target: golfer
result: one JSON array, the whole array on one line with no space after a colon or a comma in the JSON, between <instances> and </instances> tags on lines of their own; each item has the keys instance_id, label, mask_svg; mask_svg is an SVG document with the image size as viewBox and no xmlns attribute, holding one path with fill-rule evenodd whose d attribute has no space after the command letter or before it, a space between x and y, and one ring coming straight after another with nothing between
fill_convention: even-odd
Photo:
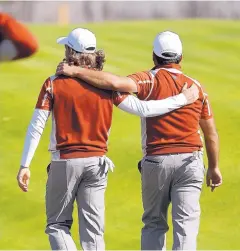
<instances>
[{"instance_id":1,"label":"golfer","mask_svg":"<svg viewBox=\"0 0 240 251\"><path fill-rule=\"evenodd\" d=\"M105 155L107 151L107 144L112 118L113 104L125 111L141 116L154 116L161 115L195 101L198 97L198 88L192 87L188 89L184 88L183 93L163 100L143 102L133 96L101 90L91 86L80 80L63 76L52 76L46 80L42 87L33 116L27 131L21 165L18 175L18 182L21 189L27 192L30 176L29 166L38 144L49 115L52 113L52 131L50 141L50 150L52 154L52 160L49 170L46 193L46 205L47 223L46 232L49 236L50 245L53 250L77 250L70 233L72 222L73 204L76 199L78 208L80 237L83 250L104 250L104 195L107 184L107 175L109 167L113 171L114 164ZM101 72L105 59L104 52L96 49L96 36L87 29L76 28L67 37L59 38L56 42L65 45L65 62L76 67L87 67Z\"/></svg>"},{"instance_id":2,"label":"golfer","mask_svg":"<svg viewBox=\"0 0 240 251\"><path fill-rule=\"evenodd\" d=\"M222 183L222 177L218 165L219 146L217 133L212 112L207 94L203 90L199 82L184 74L181 70L180 63L182 59L182 44L178 35L169 31L159 33L154 39L152 55L154 66L151 70L136 73L126 77L121 77L105 72L98 72L86 69L74 67L61 63L57 69L57 73L79 78L96 87L111 90L136 93L138 98L142 100L160 100L178 94L185 83L198 85L200 92L199 99L194 103L160 117L148 118L141 118L142 126L142 147L144 156L141 162L142 188L142 196L144 212L142 219L144 224L141 237L141 250L165 250L166 240L165 235L168 230L167 214L170 202L172 203L173 241L173 250L195 250L199 228L200 212L199 202L205 171L203 161L202 142L199 130L199 125L203 131L208 159L207 185L212 187L212 191Z\"/></svg>"}]
</instances>

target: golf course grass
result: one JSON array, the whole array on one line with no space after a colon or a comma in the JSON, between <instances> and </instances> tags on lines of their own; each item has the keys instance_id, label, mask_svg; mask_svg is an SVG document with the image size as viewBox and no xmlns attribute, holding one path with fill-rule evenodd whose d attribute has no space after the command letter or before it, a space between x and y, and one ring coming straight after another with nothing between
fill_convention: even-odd
<instances>
[{"instance_id":1,"label":"golf course grass","mask_svg":"<svg viewBox=\"0 0 240 251\"><path fill-rule=\"evenodd\" d=\"M220 154L220 166L223 176L223 185L212 193L208 187L204 186L201 201L202 210L200 231L198 241L198 249L219 250L240 249L239 239L240 219L240 194L239 190L240 176L240 135L239 131L240 121L240 93L239 89L240 81L240 21L199 20L179 20L175 21L110 22L95 24L84 24L83 27L89 28L96 34L98 41L98 47L105 50L107 59L105 70L121 75L127 75L137 71L150 69L152 65L152 42L157 32L169 29L178 33L182 39L184 51L182 67L186 74L195 78L203 85L210 98L220 138L221 149ZM26 130L29 122L42 84L47 77L54 74L57 64L64 58L64 47L56 44L56 39L61 36L67 35L76 25L61 27L53 25L30 25L29 27L39 40L40 50L36 55L28 59L0 65L0 194L0 249L49 249L48 239L44 232L45 228L45 208L44 203L46 175L46 167L49 162L50 156L47 150L49 141L50 120L46 129L31 165L31 175L30 188L28 193L21 192L16 181L16 177L20 162ZM142 209L140 183L140 175L137 170L137 162L141 158L140 135L140 118L115 109L110 139L108 156L114 161L116 168L109 176L108 188L106 194L106 230L105 237L107 249L112 250L116 249L135 250L140 249L140 232L142 225L141 219ZM172 236L171 213L169 216L168 249L171 249ZM75 220L72 231L73 236L79 248L77 220ZM74 215L75 219L77 214L75 210Z\"/></svg>"}]
</instances>

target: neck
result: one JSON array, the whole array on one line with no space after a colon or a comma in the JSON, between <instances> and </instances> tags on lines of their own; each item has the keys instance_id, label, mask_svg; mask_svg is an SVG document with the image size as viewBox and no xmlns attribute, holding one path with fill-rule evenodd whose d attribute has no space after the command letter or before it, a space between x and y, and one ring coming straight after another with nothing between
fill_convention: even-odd
<instances>
[{"instance_id":1,"label":"neck","mask_svg":"<svg viewBox=\"0 0 240 251\"><path fill-rule=\"evenodd\" d=\"M168 63L170 64L156 65L155 66L153 69L164 68L172 68L180 70L181 69L181 65L180 64Z\"/></svg>"}]
</instances>

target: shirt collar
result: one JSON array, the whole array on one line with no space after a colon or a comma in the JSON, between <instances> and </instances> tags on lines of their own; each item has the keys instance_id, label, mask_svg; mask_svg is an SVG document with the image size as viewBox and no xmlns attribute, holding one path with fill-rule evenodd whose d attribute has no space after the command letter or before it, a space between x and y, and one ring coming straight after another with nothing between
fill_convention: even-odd
<instances>
[{"instance_id":1,"label":"shirt collar","mask_svg":"<svg viewBox=\"0 0 240 251\"><path fill-rule=\"evenodd\" d=\"M179 64L168 64L164 65L159 65L152 68L152 70L155 70L159 68L174 69L181 71L181 65Z\"/></svg>"}]
</instances>

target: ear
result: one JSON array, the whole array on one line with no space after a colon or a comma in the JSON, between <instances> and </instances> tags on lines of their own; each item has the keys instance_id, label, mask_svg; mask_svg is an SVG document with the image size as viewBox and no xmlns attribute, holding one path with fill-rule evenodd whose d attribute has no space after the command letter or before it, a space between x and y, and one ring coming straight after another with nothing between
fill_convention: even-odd
<instances>
[{"instance_id":1,"label":"ear","mask_svg":"<svg viewBox=\"0 0 240 251\"><path fill-rule=\"evenodd\" d=\"M69 56L69 48L66 44L65 47L65 56L67 60Z\"/></svg>"},{"instance_id":2,"label":"ear","mask_svg":"<svg viewBox=\"0 0 240 251\"><path fill-rule=\"evenodd\" d=\"M159 65L158 64L156 58L156 56L154 52L153 51L152 58L155 66Z\"/></svg>"},{"instance_id":3,"label":"ear","mask_svg":"<svg viewBox=\"0 0 240 251\"><path fill-rule=\"evenodd\" d=\"M179 64L182 60L183 58L183 55L181 55L180 60Z\"/></svg>"}]
</instances>

